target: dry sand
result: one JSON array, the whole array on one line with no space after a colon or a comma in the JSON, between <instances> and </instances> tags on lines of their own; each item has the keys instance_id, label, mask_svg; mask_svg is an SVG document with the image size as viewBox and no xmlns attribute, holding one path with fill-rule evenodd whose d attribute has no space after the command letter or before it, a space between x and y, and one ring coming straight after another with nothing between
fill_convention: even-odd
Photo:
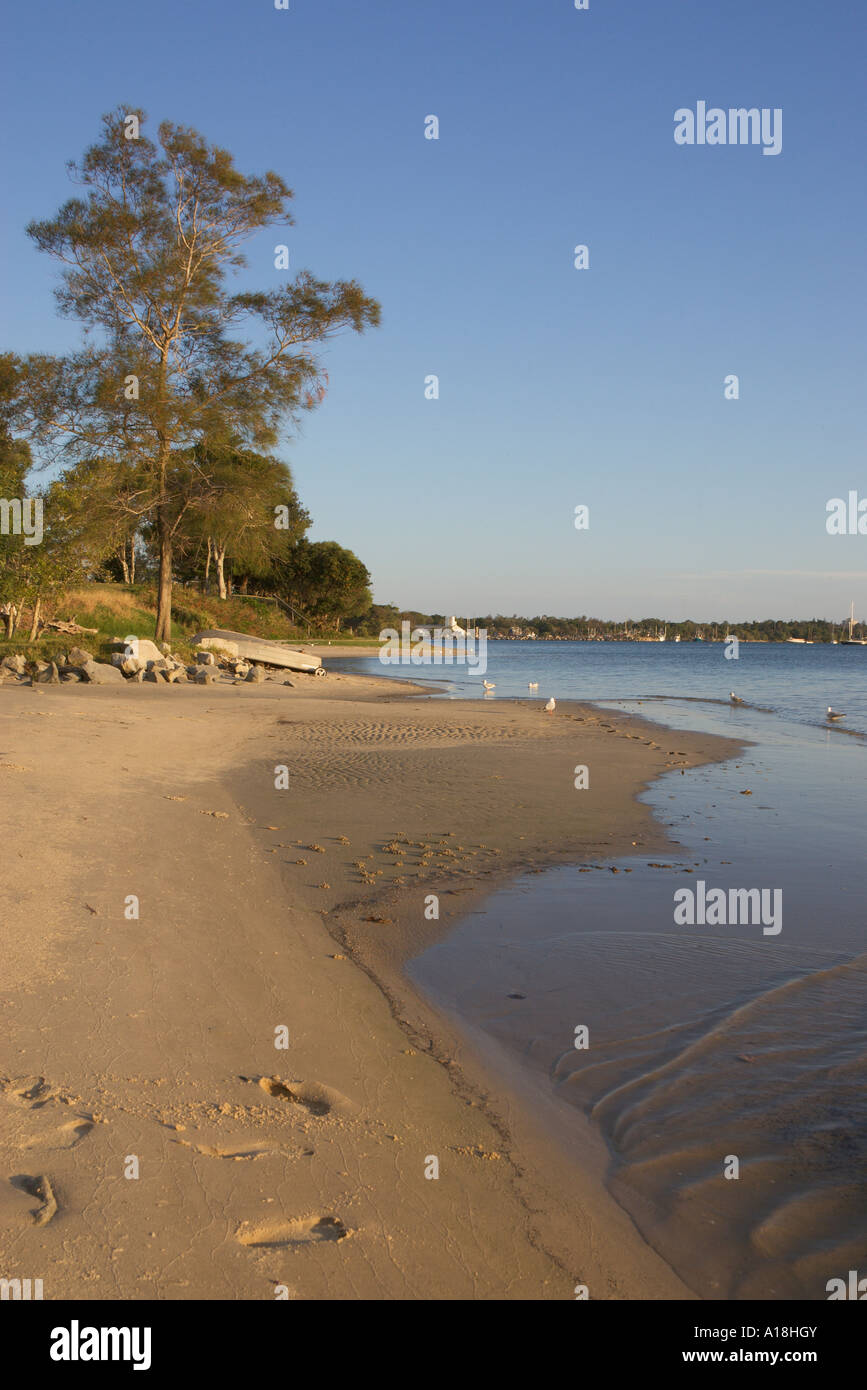
<instances>
[{"instance_id":1,"label":"dry sand","mask_svg":"<svg viewBox=\"0 0 867 1390\"><path fill-rule=\"evenodd\" d=\"M0 1277L43 1278L45 1298L571 1299L579 1282L596 1298L678 1298L691 1296L603 1188L599 1151L568 1155L544 1137L517 1092L508 1094L406 981L399 964L456 921L479 896L522 868L666 845L665 833L634 795L664 769L729 755L733 745L567 704L547 718L534 702L433 702L390 680L333 675L284 687L4 687L0 692L0 842L3 846L0 1017ZM593 769L593 802L572 786L578 762ZM429 894L440 897L439 921L424 918ZM288 788L276 789L277 768L287 768Z\"/></svg>"}]
</instances>

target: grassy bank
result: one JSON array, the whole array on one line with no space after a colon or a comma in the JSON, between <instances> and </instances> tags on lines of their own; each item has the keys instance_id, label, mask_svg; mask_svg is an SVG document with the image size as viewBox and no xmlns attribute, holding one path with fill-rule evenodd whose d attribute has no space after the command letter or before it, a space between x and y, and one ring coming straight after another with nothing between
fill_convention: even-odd
<instances>
[{"instance_id":1,"label":"grassy bank","mask_svg":"<svg viewBox=\"0 0 867 1390\"><path fill-rule=\"evenodd\" d=\"M82 626L97 629L96 635L84 634L77 636L45 631L34 641L28 641L30 621L27 613L17 633L10 641L0 638L0 656L13 652L22 653L29 658L49 660L72 645L81 645L100 657L107 658L112 640L129 636L152 637L155 629L156 595L153 587L148 585L86 584L54 597L43 615L47 619L74 620ZM234 596L224 601L215 596L177 589L173 601L172 649L183 655L192 654L192 639L200 630L222 628L270 639L305 643L309 640L274 603L253 597Z\"/></svg>"}]
</instances>

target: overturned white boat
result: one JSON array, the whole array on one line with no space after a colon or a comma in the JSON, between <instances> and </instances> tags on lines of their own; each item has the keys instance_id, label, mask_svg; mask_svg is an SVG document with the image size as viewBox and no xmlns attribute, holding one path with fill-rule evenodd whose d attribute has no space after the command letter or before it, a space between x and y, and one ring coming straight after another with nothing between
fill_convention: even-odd
<instances>
[{"instance_id":1,"label":"overturned white boat","mask_svg":"<svg viewBox=\"0 0 867 1390\"><path fill-rule=\"evenodd\" d=\"M241 658L251 663L258 663L306 673L325 672L320 657L292 648L278 641L254 637L229 630L206 630L196 634L193 641L196 646L229 656Z\"/></svg>"}]
</instances>

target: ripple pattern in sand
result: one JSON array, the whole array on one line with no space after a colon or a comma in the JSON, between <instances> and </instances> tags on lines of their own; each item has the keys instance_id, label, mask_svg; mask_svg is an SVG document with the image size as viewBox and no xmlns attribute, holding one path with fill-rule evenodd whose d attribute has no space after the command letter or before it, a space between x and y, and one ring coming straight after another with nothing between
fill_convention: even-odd
<instances>
[{"instance_id":1,"label":"ripple pattern in sand","mask_svg":"<svg viewBox=\"0 0 867 1390\"><path fill-rule=\"evenodd\" d=\"M409 756L431 752L462 752L466 745L513 746L531 741L526 732L508 725L471 722L464 724L423 724L410 721L347 720L324 725L301 720L281 719L278 723L278 746L281 758L291 766L293 781L315 790L349 786L364 787L381 777L383 754L403 753ZM553 736L546 728L541 736ZM534 731L533 742L540 736Z\"/></svg>"},{"instance_id":2,"label":"ripple pattern in sand","mask_svg":"<svg viewBox=\"0 0 867 1390\"><path fill-rule=\"evenodd\" d=\"M590 1113L608 1138L614 1157L610 1186L647 1236L702 1295L719 1298L824 1298L826 1280L867 1262L867 956L771 983L761 993L723 1005L701 1005L676 1028L652 1026L652 1008L641 1032L601 1023L590 1051L564 1053L552 1070L559 1095ZM687 981L697 962L675 939L641 943L641 952L652 948L658 977ZM738 1159L739 1177L724 1176L732 1158ZM637 942L627 945L634 968Z\"/></svg>"}]
</instances>

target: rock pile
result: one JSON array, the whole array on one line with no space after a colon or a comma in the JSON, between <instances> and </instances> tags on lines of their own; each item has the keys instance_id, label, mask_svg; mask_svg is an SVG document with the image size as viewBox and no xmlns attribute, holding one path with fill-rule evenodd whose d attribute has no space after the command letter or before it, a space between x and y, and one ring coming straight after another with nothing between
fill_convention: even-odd
<instances>
[{"instance_id":1,"label":"rock pile","mask_svg":"<svg viewBox=\"0 0 867 1390\"><path fill-rule=\"evenodd\" d=\"M129 638L111 643L115 648L110 663L98 662L90 651L77 647L51 661L29 660L20 654L4 656L0 662L0 685L7 683L30 685L73 683L104 685L150 682L160 684L193 683L206 686L216 683L262 683L284 677L285 670L203 647L195 651L195 664L189 664L174 656L165 643L162 650L148 639ZM282 679L280 684L293 685L290 681Z\"/></svg>"}]
</instances>

